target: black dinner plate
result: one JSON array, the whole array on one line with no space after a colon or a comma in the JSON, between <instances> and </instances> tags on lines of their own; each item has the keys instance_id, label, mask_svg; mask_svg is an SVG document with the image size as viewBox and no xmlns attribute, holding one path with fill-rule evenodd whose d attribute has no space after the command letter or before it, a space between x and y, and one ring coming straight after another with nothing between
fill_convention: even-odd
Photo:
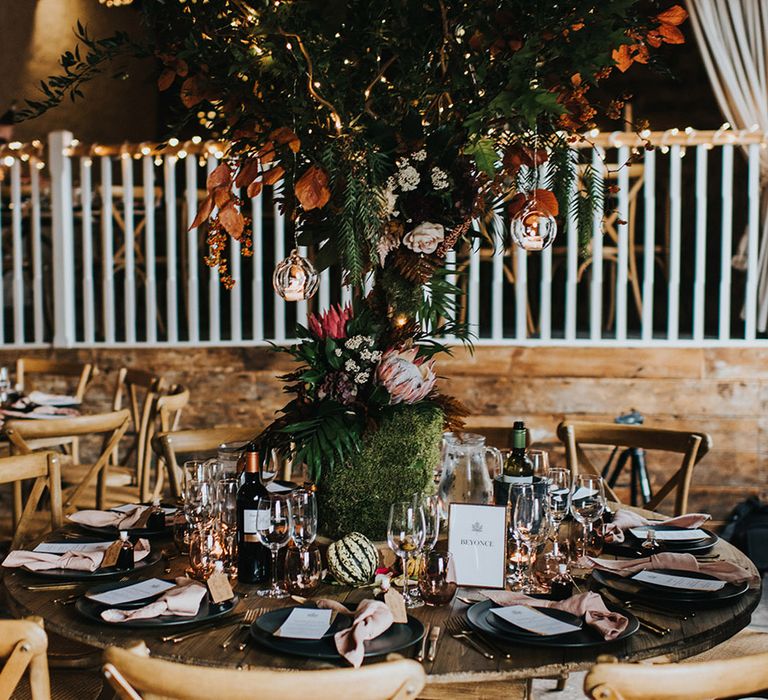
<instances>
[{"instance_id":1,"label":"black dinner plate","mask_svg":"<svg viewBox=\"0 0 768 700\"><path fill-rule=\"evenodd\" d=\"M148 555L136 563L133 569L118 569L114 567L100 568L92 572L67 569L52 569L36 571L29 569L25 566L20 569L29 575L58 579L65 579L70 581L105 580L116 578L147 570L158 562L162 555L160 549L150 550Z\"/></svg>"},{"instance_id":2,"label":"black dinner plate","mask_svg":"<svg viewBox=\"0 0 768 700\"><path fill-rule=\"evenodd\" d=\"M283 624L295 606L291 606L275 610L260 617L253 623L255 627L265 634L271 634ZM329 628L323 636L323 638L331 637L338 632L352 625L352 617L341 614L337 614L334 619Z\"/></svg>"},{"instance_id":3,"label":"black dinner plate","mask_svg":"<svg viewBox=\"0 0 768 700\"><path fill-rule=\"evenodd\" d=\"M125 605L109 606L81 596L76 602L74 607L82 616L91 621L104 625L129 629L146 629L189 626L212 621L230 614L240 599L236 596L231 600L218 604L214 604L210 602L206 593L201 603L197 615L191 617L173 616L166 616L155 618L113 623L101 619L101 612L111 607L126 610L142 606L135 601ZM134 584L135 580L116 584L94 587L91 592L104 592ZM145 604L160 595L145 599Z\"/></svg>"},{"instance_id":4,"label":"black dinner plate","mask_svg":"<svg viewBox=\"0 0 768 700\"><path fill-rule=\"evenodd\" d=\"M503 633L509 632L517 636L533 637L540 638L542 635L518 626L500 617L492 612L495 606L491 606L489 613L486 617L489 624ZM579 628L583 628L583 619L579 616L561 610L546 608L536 608L539 612L561 621L575 626ZM563 636L573 632L567 632L555 635L545 635L550 639Z\"/></svg>"},{"instance_id":5,"label":"black dinner plate","mask_svg":"<svg viewBox=\"0 0 768 700\"><path fill-rule=\"evenodd\" d=\"M622 577L617 574L594 569L592 573L593 579L599 584L622 593L629 593L641 599L651 600L660 605L670 607L680 604L709 607L730 603L744 594L749 588L748 582L738 583L727 582L723 588L717 591L708 592L669 588L636 580L630 577ZM716 579L716 577L700 572L693 572L668 569L659 569L660 573L706 579Z\"/></svg>"},{"instance_id":6,"label":"black dinner plate","mask_svg":"<svg viewBox=\"0 0 768 700\"><path fill-rule=\"evenodd\" d=\"M639 622L630 612L607 604L608 609L615 612L619 612L628 619L628 624L624 631L615 640L607 641L594 629L585 624L580 630L562 635L548 636L525 634L510 631L511 627L502 630L493 625L488 618L494 614L489 611L495 604L489 600L473 604L467 611L467 618L471 627L477 631L490 636L496 640L503 643L528 645L559 648L584 648L605 645L624 640L637 632L639 628Z\"/></svg>"},{"instance_id":7,"label":"black dinner plate","mask_svg":"<svg viewBox=\"0 0 768 700\"><path fill-rule=\"evenodd\" d=\"M704 528L696 528L705 532L704 536L693 540L679 541L670 541L656 540L661 546L661 550L680 552L690 552L694 551L698 552L704 548L711 548L718 541L719 537L714 533ZM650 524L649 528L662 532L676 531L681 529L674 526L662 525L656 525ZM640 546L645 539L637 537L628 530L626 532L626 540L631 543Z\"/></svg>"},{"instance_id":8,"label":"black dinner plate","mask_svg":"<svg viewBox=\"0 0 768 700\"><path fill-rule=\"evenodd\" d=\"M336 649L332 635L316 640L305 640L277 637L273 633L285 619L291 608L281 608L267 613L252 624L250 631L251 636L255 642L275 652L307 658L338 661L342 659ZM408 623L396 623L378 637L365 642L365 658L376 657L405 649L419 643L424 635L424 625L415 618L408 616Z\"/></svg>"}]
</instances>

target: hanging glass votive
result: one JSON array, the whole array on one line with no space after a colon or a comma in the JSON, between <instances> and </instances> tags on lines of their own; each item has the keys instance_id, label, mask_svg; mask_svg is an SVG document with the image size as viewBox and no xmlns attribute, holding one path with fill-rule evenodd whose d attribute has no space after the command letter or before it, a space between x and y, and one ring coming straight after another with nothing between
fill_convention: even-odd
<instances>
[{"instance_id":1,"label":"hanging glass votive","mask_svg":"<svg viewBox=\"0 0 768 700\"><path fill-rule=\"evenodd\" d=\"M317 290L319 282L319 275L309 260L301 256L296 249L293 249L288 257L280 262L276 267L273 274L273 287L276 293L287 301L298 301L310 299Z\"/></svg>"},{"instance_id":2,"label":"hanging glass votive","mask_svg":"<svg viewBox=\"0 0 768 700\"><path fill-rule=\"evenodd\" d=\"M557 221L552 215L538 207L535 199L530 201L511 219L511 233L513 241L525 251L541 251L552 245L557 233Z\"/></svg>"}]
</instances>

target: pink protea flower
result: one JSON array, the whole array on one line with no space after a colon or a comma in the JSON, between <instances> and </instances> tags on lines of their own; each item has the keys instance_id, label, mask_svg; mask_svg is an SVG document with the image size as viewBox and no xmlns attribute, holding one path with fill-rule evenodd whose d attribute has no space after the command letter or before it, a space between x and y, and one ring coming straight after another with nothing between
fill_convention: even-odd
<instances>
[{"instance_id":1,"label":"pink protea flower","mask_svg":"<svg viewBox=\"0 0 768 700\"><path fill-rule=\"evenodd\" d=\"M341 339L346 338L346 324L353 314L351 304L343 308L336 306L332 306L325 312L320 315L310 314L308 318L308 327L311 333L321 340L329 337L335 339Z\"/></svg>"},{"instance_id":2,"label":"pink protea flower","mask_svg":"<svg viewBox=\"0 0 768 700\"><path fill-rule=\"evenodd\" d=\"M386 388L390 395L392 404L402 403L412 404L422 400L431 392L436 381L436 376L434 372L434 360L416 359L417 349L413 348L408 350L401 350L393 349L386 352L383 356L377 368L377 379Z\"/></svg>"}]
</instances>

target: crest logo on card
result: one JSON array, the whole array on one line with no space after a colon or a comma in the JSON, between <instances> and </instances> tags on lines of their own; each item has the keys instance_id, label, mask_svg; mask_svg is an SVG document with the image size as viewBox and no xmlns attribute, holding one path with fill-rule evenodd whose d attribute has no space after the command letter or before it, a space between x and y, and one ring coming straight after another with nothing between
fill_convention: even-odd
<instances>
[{"instance_id":1,"label":"crest logo on card","mask_svg":"<svg viewBox=\"0 0 768 700\"><path fill-rule=\"evenodd\" d=\"M471 528L473 533L482 533L483 531L483 526L479 521L475 521L472 525Z\"/></svg>"}]
</instances>

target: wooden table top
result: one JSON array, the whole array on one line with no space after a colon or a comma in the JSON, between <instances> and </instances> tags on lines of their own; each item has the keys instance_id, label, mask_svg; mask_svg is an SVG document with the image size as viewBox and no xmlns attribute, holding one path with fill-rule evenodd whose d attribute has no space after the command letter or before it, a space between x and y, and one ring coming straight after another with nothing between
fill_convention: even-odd
<instances>
[{"instance_id":1,"label":"wooden table top","mask_svg":"<svg viewBox=\"0 0 768 700\"><path fill-rule=\"evenodd\" d=\"M642 629L626 640L587 649L551 649L521 646L515 649L511 659L499 658L488 660L463 643L444 633L440 635L435 662L423 664L431 682L436 684L493 681L509 681L543 677L587 668L602 654L611 654L623 660L635 661L652 657L661 657L674 661L702 652L733 636L747 625L760 599L760 585L750 590L734 604L707 610L697 610L695 617L685 620L644 611L642 615L671 629L671 634L660 637ZM257 667L301 669L328 668L329 663L288 656L279 656L252 643L243 653L231 648L224 650L219 645L231 632L231 627L218 629L177 644L163 643L160 639L168 630L154 632L125 630L115 626L100 625L84 620L72 606L53 603L56 598L68 595L73 591L29 591L24 586L42 579L17 570L8 570L3 578L12 605L19 616L34 614L44 618L47 629L64 637L102 648L113 645L124 646L139 640L145 641L154 657L199 665L240 668ZM450 605L434 608L424 607L413 610L411 614L423 622L441 626L444 632L447 618L466 611L467 606L455 597ZM238 584L235 588L241 597L237 612L255 608L273 608L296 604L290 599L275 601L258 597L254 592L256 587ZM354 603L371 595L370 588L359 590L325 584L315 595ZM754 569L752 564L740 551L721 540L714 550L723 558ZM168 561L170 572L159 562L153 576L181 575L186 564L186 556ZM458 596L478 597L473 589L460 589ZM164 547L164 542L154 542L153 547ZM415 655L416 648L404 653Z\"/></svg>"}]
</instances>

